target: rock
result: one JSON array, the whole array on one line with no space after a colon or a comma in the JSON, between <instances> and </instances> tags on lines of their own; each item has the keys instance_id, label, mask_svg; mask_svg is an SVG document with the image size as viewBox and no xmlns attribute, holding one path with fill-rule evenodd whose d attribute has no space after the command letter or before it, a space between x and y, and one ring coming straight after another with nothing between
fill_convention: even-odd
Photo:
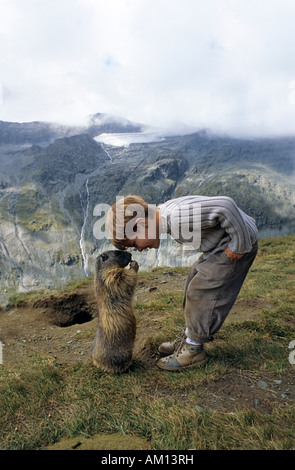
<instances>
[{"instance_id":1,"label":"rock","mask_svg":"<svg viewBox=\"0 0 295 470\"><path fill-rule=\"evenodd\" d=\"M195 410L201 413L204 412L204 408L203 407L199 405L195 405L194 408Z\"/></svg>"},{"instance_id":2,"label":"rock","mask_svg":"<svg viewBox=\"0 0 295 470\"><path fill-rule=\"evenodd\" d=\"M259 383L257 384L263 388L269 388L269 385L265 382L262 380L260 380L256 383Z\"/></svg>"},{"instance_id":3,"label":"rock","mask_svg":"<svg viewBox=\"0 0 295 470\"><path fill-rule=\"evenodd\" d=\"M67 450L71 451L76 450L105 450L109 446L113 450L120 450L127 451L131 448L137 451L144 450L149 450L151 447L148 441L141 436L120 434L119 433L111 434L101 433L88 438L77 436L69 438L63 438L57 443L41 448L44 450Z\"/></svg>"}]
</instances>

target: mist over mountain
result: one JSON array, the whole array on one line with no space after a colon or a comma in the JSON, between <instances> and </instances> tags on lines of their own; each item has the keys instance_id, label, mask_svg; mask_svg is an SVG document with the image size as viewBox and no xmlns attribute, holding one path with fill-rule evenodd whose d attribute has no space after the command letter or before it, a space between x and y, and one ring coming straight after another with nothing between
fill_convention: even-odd
<instances>
[{"instance_id":1,"label":"mist over mountain","mask_svg":"<svg viewBox=\"0 0 295 470\"><path fill-rule=\"evenodd\" d=\"M37 122L20 123L0 121L0 145L18 145L49 144L58 138L71 136L84 133L94 137L102 133L115 133L140 132L144 127L140 124L133 123L125 119L104 114L98 113L89 117L88 122L80 126L69 126L46 122Z\"/></svg>"},{"instance_id":2,"label":"mist over mountain","mask_svg":"<svg viewBox=\"0 0 295 470\"><path fill-rule=\"evenodd\" d=\"M207 131L200 131L189 135L161 136L141 141L142 125L100 114L95 114L84 127L77 128L42 122L24 123L0 122L0 280L1 286L0 303L6 302L11 291L58 286L70 279L79 278L92 273L95 259L99 251L110 247L109 241L96 239L93 230L98 217L92 214L97 204L112 204L118 195L137 194L153 204L158 204L170 198L191 194L214 195L226 195L232 197L240 208L256 219L261 237L282 235L295 232L295 137L243 139L214 135ZM133 254L143 268L161 265L191 264L193 258L184 255L180 246L168 239L159 250ZM109 136L122 134L122 145L109 146L98 137L103 134ZM123 134L129 135L128 145L124 145Z\"/></svg>"}]
</instances>

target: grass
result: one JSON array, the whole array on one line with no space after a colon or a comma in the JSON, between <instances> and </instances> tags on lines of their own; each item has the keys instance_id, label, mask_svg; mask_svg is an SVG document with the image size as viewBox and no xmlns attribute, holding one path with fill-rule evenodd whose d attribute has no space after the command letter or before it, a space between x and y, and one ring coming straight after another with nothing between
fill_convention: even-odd
<instances>
[{"instance_id":1,"label":"grass","mask_svg":"<svg viewBox=\"0 0 295 470\"><path fill-rule=\"evenodd\" d=\"M263 308L255 318L237 322L226 322L215 341L208 349L211 360L204 369L193 369L178 373L164 373L137 360L129 372L121 375L107 375L94 368L91 363L58 364L51 357L39 355L33 356L24 368L0 366L0 417L1 421L0 438L0 449L39 449L65 438L79 437L88 438L98 434L129 436L132 450L132 436L144 438L151 449L170 450L198 449L203 450L284 450L294 448L295 436L295 408L292 401L276 404L270 412L247 407L231 412L221 411L207 405L200 410L198 404L206 393L207 387L215 387L218 396L218 381L247 374L257 378L271 373L275 377L294 376L294 366L288 362L288 343L295 338L295 301L294 283L295 261L295 235L273 239L261 240L259 254L239 296L240 300L261 299L270 304L271 308ZM135 310L138 323L147 321L150 315L158 313L160 327L146 338L146 345L153 354L161 340L175 337L178 325L184 325L181 311L182 291L167 291L159 293L151 302L135 302ZM139 274L143 280L155 275L157 270Z\"/></svg>"},{"instance_id":2,"label":"grass","mask_svg":"<svg viewBox=\"0 0 295 470\"><path fill-rule=\"evenodd\" d=\"M21 187L17 196L15 208L16 214L19 224L29 231L33 232L46 231L53 227L57 229L61 229L65 228L68 222L61 212L57 202L53 201L50 205L46 196L41 192L36 190L33 185L29 184Z\"/></svg>"},{"instance_id":3,"label":"grass","mask_svg":"<svg viewBox=\"0 0 295 470\"><path fill-rule=\"evenodd\" d=\"M66 293L68 294L75 293L76 289L87 285L93 281L93 276L89 276L83 280L79 279L74 279L70 281L65 284L55 288L56 289L46 289L34 290L26 292L15 292L10 295L9 300L9 307L12 308L18 307L26 305L33 305L35 301L49 296L58 294L61 295Z\"/></svg>"}]
</instances>

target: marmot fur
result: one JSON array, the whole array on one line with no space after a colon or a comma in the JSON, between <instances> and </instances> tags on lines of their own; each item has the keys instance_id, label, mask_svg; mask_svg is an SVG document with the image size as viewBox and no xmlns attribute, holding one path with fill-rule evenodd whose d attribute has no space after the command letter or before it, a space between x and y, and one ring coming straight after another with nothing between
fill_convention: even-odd
<instances>
[{"instance_id":1,"label":"marmot fur","mask_svg":"<svg viewBox=\"0 0 295 470\"><path fill-rule=\"evenodd\" d=\"M107 372L122 372L130 367L132 360L132 355L136 331L136 320L133 311L132 302L137 280L137 272L139 267L137 261L131 261L131 254L127 252L115 250L102 253L96 260L94 281L95 287L95 293L98 304L98 320L97 329L92 351L92 360L95 366ZM130 262L130 269L125 268Z\"/></svg>"}]
</instances>

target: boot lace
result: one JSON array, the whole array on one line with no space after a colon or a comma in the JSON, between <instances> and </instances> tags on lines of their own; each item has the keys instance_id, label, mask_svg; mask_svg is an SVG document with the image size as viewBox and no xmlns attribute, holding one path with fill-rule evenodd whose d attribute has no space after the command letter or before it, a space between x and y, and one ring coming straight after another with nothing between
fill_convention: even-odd
<instances>
[{"instance_id":1,"label":"boot lace","mask_svg":"<svg viewBox=\"0 0 295 470\"><path fill-rule=\"evenodd\" d=\"M175 344L175 348L174 353L169 356L166 358L165 359L169 360L169 357L175 356L176 357L179 355L183 347L186 342L186 336L184 331L182 327L177 327L179 331L178 336L177 334L175 341L174 339Z\"/></svg>"}]
</instances>

